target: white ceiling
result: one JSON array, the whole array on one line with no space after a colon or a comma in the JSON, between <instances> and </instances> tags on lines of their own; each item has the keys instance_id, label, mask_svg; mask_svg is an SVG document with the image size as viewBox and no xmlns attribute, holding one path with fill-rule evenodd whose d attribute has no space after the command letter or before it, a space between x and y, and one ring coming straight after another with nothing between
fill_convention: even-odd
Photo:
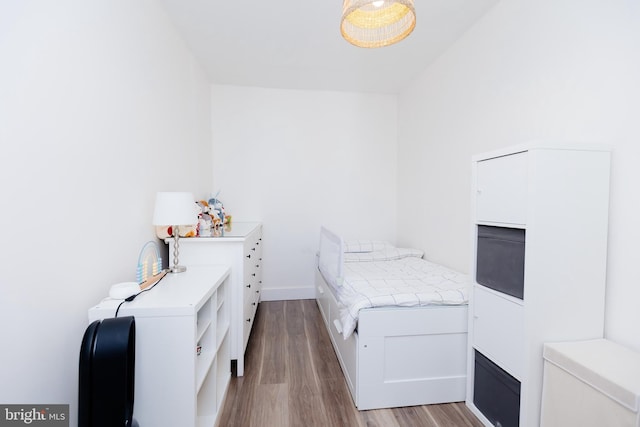
<instances>
[{"instance_id":1,"label":"white ceiling","mask_svg":"<svg viewBox=\"0 0 640 427\"><path fill-rule=\"evenodd\" d=\"M395 45L377 49L358 48L345 41L340 34L341 0L278 0L270 2L263 0L160 0L190 48L203 65L212 83L275 88L396 93L423 70L499 0L416 0L417 25L412 34L406 39Z\"/></svg>"}]
</instances>

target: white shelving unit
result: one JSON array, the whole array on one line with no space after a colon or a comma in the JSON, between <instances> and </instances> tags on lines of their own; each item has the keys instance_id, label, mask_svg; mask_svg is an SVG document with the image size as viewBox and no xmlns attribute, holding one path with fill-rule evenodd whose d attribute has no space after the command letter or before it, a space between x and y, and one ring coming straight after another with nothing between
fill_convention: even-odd
<instances>
[{"instance_id":1,"label":"white shelving unit","mask_svg":"<svg viewBox=\"0 0 640 427\"><path fill-rule=\"evenodd\" d=\"M524 285L522 299L474 282L469 305L469 325L467 405L488 427L500 420L487 418L474 402L475 388L483 389L475 380L475 354L479 352L518 382L520 387L518 426L537 427L539 423L543 365L543 343L603 337L608 214L610 151L604 147L557 146L530 144L474 156L473 160L472 229L473 252L471 270L472 277L476 278L479 225L524 231Z\"/></svg>"},{"instance_id":2,"label":"white shelving unit","mask_svg":"<svg viewBox=\"0 0 640 427\"><path fill-rule=\"evenodd\" d=\"M136 324L135 386L134 416L140 425L159 426L214 426L221 410L231 376L230 349L230 302L229 267L223 266L189 267L186 272L166 275L155 287L121 306L118 316L134 316ZM113 317L120 301L107 298L89 310L89 321Z\"/></svg>"},{"instance_id":3,"label":"white shelving unit","mask_svg":"<svg viewBox=\"0 0 640 427\"><path fill-rule=\"evenodd\" d=\"M244 376L244 356L260 299L262 287L262 272L263 268L262 255L263 248L262 233L262 224L258 222L233 222L231 229L225 231L222 236L209 237L184 238L179 240L179 260L181 265L189 266L206 265L231 265L230 281L231 297L231 339L230 344L232 360L237 360L237 376ZM169 265L173 265L173 239L164 240L169 246Z\"/></svg>"}]
</instances>

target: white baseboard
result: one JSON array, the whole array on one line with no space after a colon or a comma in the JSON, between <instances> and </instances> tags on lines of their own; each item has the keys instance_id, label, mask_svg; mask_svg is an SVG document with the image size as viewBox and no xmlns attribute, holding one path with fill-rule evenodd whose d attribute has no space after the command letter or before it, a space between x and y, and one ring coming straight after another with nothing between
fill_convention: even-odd
<instances>
[{"instance_id":1,"label":"white baseboard","mask_svg":"<svg viewBox=\"0 0 640 427\"><path fill-rule=\"evenodd\" d=\"M315 299L315 287L301 287L299 288L263 288L260 297L261 301L295 300L300 299Z\"/></svg>"}]
</instances>

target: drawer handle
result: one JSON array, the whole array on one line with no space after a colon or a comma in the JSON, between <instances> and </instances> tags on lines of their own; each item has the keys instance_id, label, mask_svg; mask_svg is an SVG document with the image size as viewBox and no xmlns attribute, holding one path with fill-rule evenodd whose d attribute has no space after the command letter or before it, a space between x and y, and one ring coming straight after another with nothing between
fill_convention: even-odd
<instances>
[{"instance_id":1,"label":"drawer handle","mask_svg":"<svg viewBox=\"0 0 640 427\"><path fill-rule=\"evenodd\" d=\"M247 288L251 288L251 284L247 284L249 285L246 285Z\"/></svg>"},{"instance_id":2,"label":"drawer handle","mask_svg":"<svg viewBox=\"0 0 640 427\"><path fill-rule=\"evenodd\" d=\"M251 273L253 274L251 275L255 277L257 275L255 273Z\"/></svg>"},{"instance_id":3,"label":"drawer handle","mask_svg":"<svg viewBox=\"0 0 640 427\"><path fill-rule=\"evenodd\" d=\"M255 247L250 250L254 251L256 250L256 249Z\"/></svg>"},{"instance_id":4,"label":"drawer handle","mask_svg":"<svg viewBox=\"0 0 640 427\"><path fill-rule=\"evenodd\" d=\"M251 319L249 318L245 320L250 323L251 321Z\"/></svg>"},{"instance_id":5,"label":"drawer handle","mask_svg":"<svg viewBox=\"0 0 640 427\"><path fill-rule=\"evenodd\" d=\"M251 258L251 254L250 254L245 257L250 258Z\"/></svg>"},{"instance_id":6,"label":"drawer handle","mask_svg":"<svg viewBox=\"0 0 640 427\"><path fill-rule=\"evenodd\" d=\"M259 294L261 292L258 290L254 291Z\"/></svg>"},{"instance_id":7,"label":"drawer handle","mask_svg":"<svg viewBox=\"0 0 640 427\"><path fill-rule=\"evenodd\" d=\"M261 266L258 264L256 264L255 267L258 268Z\"/></svg>"},{"instance_id":8,"label":"drawer handle","mask_svg":"<svg viewBox=\"0 0 640 427\"><path fill-rule=\"evenodd\" d=\"M255 306L256 304L256 302L253 302L252 305Z\"/></svg>"}]
</instances>

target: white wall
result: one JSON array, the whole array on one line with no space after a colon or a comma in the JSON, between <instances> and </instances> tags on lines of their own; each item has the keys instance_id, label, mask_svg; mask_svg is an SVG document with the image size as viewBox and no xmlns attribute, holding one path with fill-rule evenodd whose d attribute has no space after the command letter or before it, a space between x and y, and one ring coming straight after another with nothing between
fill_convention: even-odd
<instances>
[{"instance_id":1,"label":"white wall","mask_svg":"<svg viewBox=\"0 0 640 427\"><path fill-rule=\"evenodd\" d=\"M534 139L605 143L613 148L611 183L609 247L605 336L640 350L640 313L637 302L640 298L640 283L637 272L638 257L640 192L637 187L640 177L640 27L640 3L629 0L598 1L554 0L531 1L502 0L496 7L399 96L398 237L400 242L424 248L429 256L458 269L468 271L471 245L469 239L470 159L473 154Z\"/></svg>"},{"instance_id":2,"label":"white wall","mask_svg":"<svg viewBox=\"0 0 640 427\"><path fill-rule=\"evenodd\" d=\"M212 93L214 190L221 190L220 197L234 220L263 220L265 241L264 252L265 262L263 299L313 297L314 264L318 243L320 225L324 225L348 238L366 238L395 239L396 148L396 97L390 95L282 90L226 86L214 86Z\"/></svg>"},{"instance_id":3,"label":"white wall","mask_svg":"<svg viewBox=\"0 0 640 427\"><path fill-rule=\"evenodd\" d=\"M138 255L145 242L155 237L151 221L155 192L165 190L189 190L203 194L210 189L211 166L210 86L162 11L153 0L127 1L15 1L3 1L0 7L0 147L0 175L2 206L0 213L3 241L0 252L3 267L0 279L0 403L71 404L71 426L76 424L77 405L78 357L82 336L88 324L87 309L106 295L111 284L134 279Z\"/></svg>"}]
</instances>

